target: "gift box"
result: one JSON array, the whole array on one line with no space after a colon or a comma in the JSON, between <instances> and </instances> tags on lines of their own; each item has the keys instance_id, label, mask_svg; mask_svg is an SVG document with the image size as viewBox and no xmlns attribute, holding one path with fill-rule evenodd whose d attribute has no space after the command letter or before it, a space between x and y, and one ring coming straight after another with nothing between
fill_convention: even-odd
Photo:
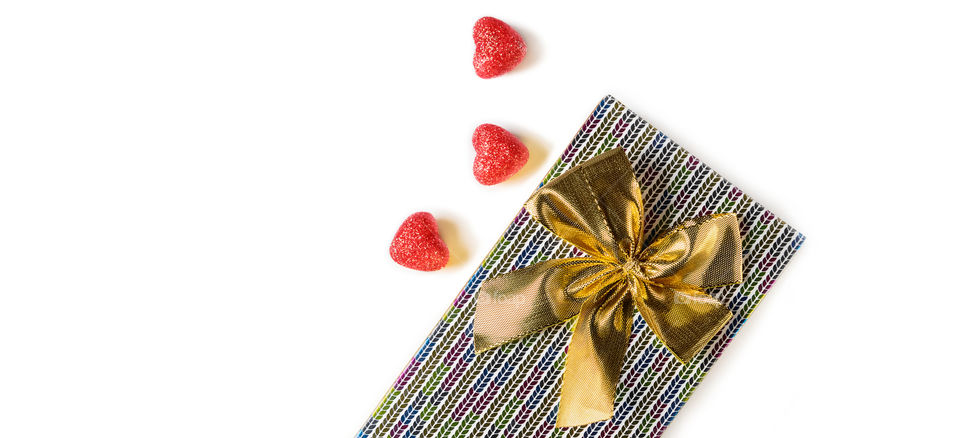
<instances>
[{"instance_id":1,"label":"gift box","mask_svg":"<svg viewBox=\"0 0 960 438\"><path fill-rule=\"evenodd\" d=\"M660 436L769 289L805 237L609 95L599 103L545 177L534 197L515 217L359 432L358 437L553 437ZM649 259L636 264L629 256L606 272L649 285L652 296L660 287L691 288L688 296L668 294L670 301L657 301L644 294L622 295L620 320L587 327L587 310L569 310L556 300L560 290L572 291L572 286L556 286L556 275L530 288L525 302L518 277L562 260L572 260L575 267L604 256L602 246L593 249L570 234L584 232L557 223L570 219L565 204L542 193L547 189L572 191L571 196L597 201L601 212L612 209L607 204L617 191L609 186L612 179L638 192L634 211L637 248L630 251ZM708 281L701 290L680 277L692 269L656 268L665 256L676 253L677 244L713 251L712 256L731 259L718 269L709 260L699 272L723 279L736 269L736 281ZM631 226L608 221L598 234L627 229ZM632 178L611 178L611 169L632 169ZM700 312L709 324L694 323L684 309ZM520 334L491 342L486 339L499 332ZM577 336L621 340L608 344ZM591 374L591 361L607 365ZM690 324L699 334L691 339L685 331ZM585 184L570 185L579 171ZM688 254L687 261L701 262L703 257ZM585 294L574 303L590 303ZM558 294L548 299L539 296L547 292ZM511 324L526 324L532 327L505 327ZM650 256L654 246L660 253Z\"/></svg>"}]
</instances>

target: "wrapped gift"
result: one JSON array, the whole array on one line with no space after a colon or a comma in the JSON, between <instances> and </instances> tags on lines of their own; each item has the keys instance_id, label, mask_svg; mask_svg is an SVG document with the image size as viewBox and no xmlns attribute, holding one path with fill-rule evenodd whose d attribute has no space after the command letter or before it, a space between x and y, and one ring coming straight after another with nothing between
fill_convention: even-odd
<instances>
[{"instance_id":1,"label":"wrapped gift","mask_svg":"<svg viewBox=\"0 0 960 438\"><path fill-rule=\"evenodd\" d=\"M359 437L620 437L659 436L770 288L805 237L609 95L600 102L533 194L477 269L359 433Z\"/></svg>"}]
</instances>

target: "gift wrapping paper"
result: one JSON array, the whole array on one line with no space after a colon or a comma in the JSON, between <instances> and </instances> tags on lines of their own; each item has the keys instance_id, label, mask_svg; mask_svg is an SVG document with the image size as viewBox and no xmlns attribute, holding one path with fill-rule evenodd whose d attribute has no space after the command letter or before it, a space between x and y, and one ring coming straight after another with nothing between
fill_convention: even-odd
<instances>
[{"instance_id":1,"label":"gift wrapping paper","mask_svg":"<svg viewBox=\"0 0 960 438\"><path fill-rule=\"evenodd\" d=\"M585 254L557 237L521 210L472 276L362 428L357 437L659 437L763 297L804 240L804 236L682 148L613 97L609 95L600 101L540 185L586 160L612 148L624 148L640 185L644 210L644 246L662 232L686 220L709 214L736 213L740 222L743 251L743 283L708 290L709 294L725 304L734 316L700 353L685 365L677 361L637 313L617 388L613 418L584 426L555 428L561 380L574 319L478 355L474 350L472 329L477 289L485 279L553 258L580 257Z\"/></svg>"}]
</instances>

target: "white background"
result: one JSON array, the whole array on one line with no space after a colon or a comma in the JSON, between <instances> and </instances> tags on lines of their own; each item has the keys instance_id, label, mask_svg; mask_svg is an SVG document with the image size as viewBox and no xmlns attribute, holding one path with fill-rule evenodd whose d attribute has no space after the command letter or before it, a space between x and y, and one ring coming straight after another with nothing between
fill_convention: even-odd
<instances>
[{"instance_id":1,"label":"white background","mask_svg":"<svg viewBox=\"0 0 960 438\"><path fill-rule=\"evenodd\" d=\"M522 4L518 2L442 3L431 5L243 1L28 1L0 2L0 437L343 437L355 434L507 224L601 97L613 94L810 238L668 431L666 436L943 436L955 432L958 299L957 174L960 27L954 2L711 2ZM410 271L391 262L387 248L405 216L421 209L435 214L453 254L450 266L434 274ZM519 134L532 153L521 174L496 187L481 186L472 178L472 129L489 121ZM513 24L528 41L529 58L512 74L486 81L472 72L472 24L486 14Z\"/></svg>"}]
</instances>

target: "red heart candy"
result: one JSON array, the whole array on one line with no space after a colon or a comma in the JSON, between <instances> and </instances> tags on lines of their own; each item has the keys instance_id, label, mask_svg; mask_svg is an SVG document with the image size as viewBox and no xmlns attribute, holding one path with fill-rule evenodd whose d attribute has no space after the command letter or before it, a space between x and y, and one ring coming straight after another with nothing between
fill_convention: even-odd
<instances>
[{"instance_id":1,"label":"red heart candy","mask_svg":"<svg viewBox=\"0 0 960 438\"><path fill-rule=\"evenodd\" d=\"M504 181L519 171L526 163L529 157L528 149L518 138L508 131L496 125L490 124L484 124L477 127L473 135L472 142L477 154L474 162L473 171L478 182L485 185L493 185Z\"/></svg>"},{"instance_id":2,"label":"red heart candy","mask_svg":"<svg viewBox=\"0 0 960 438\"><path fill-rule=\"evenodd\" d=\"M512 28L501 20L491 17L483 17L476 22L473 31L473 37L476 47L473 63L477 75L485 79L492 78L508 72L517 66L525 56L526 46L521 36Z\"/></svg>"},{"instance_id":3,"label":"red heart candy","mask_svg":"<svg viewBox=\"0 0 960 438\"><path fill-rule=\"evenodd\" d=\"M449 250L440 235L438 225L434 217L429 212L418 212L409 216L400 226L390 246L390 254L392 259L402 266L423 271L432 271L439 270L447 264L449 259Z\"/></svg>"}]
</instances>

